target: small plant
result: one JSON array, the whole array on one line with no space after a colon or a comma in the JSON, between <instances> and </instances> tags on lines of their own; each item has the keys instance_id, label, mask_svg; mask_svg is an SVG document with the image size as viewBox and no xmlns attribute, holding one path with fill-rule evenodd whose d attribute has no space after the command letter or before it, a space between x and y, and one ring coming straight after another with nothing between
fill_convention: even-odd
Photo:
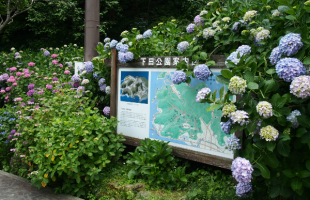
<instances>
[{"instance_id":1,"label":"small plant","mask_svg":"<svg viewBox=\"0 0 310 200\"><path fill-rule=\"evenodd\" d=\"M150 184L164 184L169 188L179 187L187 182L187 176L185 173L185 167L177 167L177 163L172 153L172 149L163 141L158 141L147 138L145 140L141 140L141 146L136 148L135 152L130 153L132 157L126 162L133 167L128 174L129 179L139 176L146 180Z\"/></svg>"}]
</instances>

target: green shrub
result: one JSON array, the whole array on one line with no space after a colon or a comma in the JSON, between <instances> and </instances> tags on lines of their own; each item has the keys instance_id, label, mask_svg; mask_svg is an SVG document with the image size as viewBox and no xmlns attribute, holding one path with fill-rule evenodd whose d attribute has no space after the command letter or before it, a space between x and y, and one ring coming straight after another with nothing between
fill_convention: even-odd
<instances>
[{"instance_id":1,"label":"green shrub","mask_svg":"<svg viewBox=\"0 0 310 200\"><path fill-rule=\"evenodd\" d=\"M185 173L185 167L177 167L177 162L172 154L172 149L163 141L158 141L147 138L145 140L141 140L141 146L136 148L135 152L130 152L131 156L126 162L133 167L129 172L127 177L132 178L136 176L141 177L146 180L150 184L165 184L168 188L179 187L187 182L187 176Z\"/></svg>"},{"instance_id":2,"label":"green shrub","mask_svg":"<svg viewBox=\"0 0 310 200\"><path fill-rule=\"evenodd\" d=\"M85 186L93 181L98 179L98 173L104 169L113 159L118 159L124 149L124 145L120 143L123 139L122 135L115 135L115 128L117 125L117 120L113 117L110 119L104 118L98 113L98 109L94 106L94 102L85 97L81 97L77 96L75 91L61 89L55 96L49 99L41 99L40 106L43 107L27 106L21 107L22 117L19 121L19 131L23 134L17 139L16 152L18 156L22 157L24 162L29 164L31 172L29 175L33 184L38 187L45 187L47 184L61 186L58 190L58 192L70 193L79 196L87 194Z\"/></svg>"}]
</instances>

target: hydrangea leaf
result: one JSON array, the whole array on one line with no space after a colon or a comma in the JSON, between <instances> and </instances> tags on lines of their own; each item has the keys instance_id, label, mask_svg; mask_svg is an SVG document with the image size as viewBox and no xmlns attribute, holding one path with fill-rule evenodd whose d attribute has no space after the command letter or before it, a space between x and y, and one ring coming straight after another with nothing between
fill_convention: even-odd
<instances>
[{"instance_id":1,"label":"hydrangea leaf","mask_svg":"<svg viewBox=\"0 0 310 200\"><path fill-rule=\"evenodd\" d=\"M270 179L270 172L268 168L262 163L258 162L253 166L257 168L261 171L261 174L264 178L269 179Z\"/></svg>"},{"instance_id":2,"label":"hydrangea leaf","mask_svg":"<svg viewBox=\"0 0 310 200\"><path fill-rule=\"evenodd\" d=\"M282 171L284 175L290 178L292 178L296 176L296 175L293 171L292 169L287 169L283 171Z\"/></svg>"},{"instance_id":3,"label":"hydrangea leaf","mask_svg":"<svg viewBox=\"0 0 310 200\"><path fill-rule=\"evenodd\" d=\"M249 89L253 89L254 90L259 88L259 85L257 83L253 82L249 82L247 85L247 86Z\"/></svg>"},{"instance_id":4,"label":"hydrangea leaf","mask_svg":"<svg viewBox=\"0 0 310 200\"><path fill-rule=\"evenodd\" d=\"M216 79L219 83L226 84L226 85L230 83L229 79L228 79L221 75L216 76Z\"/></svg>"},{"instance_id":5,"label":"hydrangea leaf","mask_svg":"<svg viewBox=\"0 0 310 200\"><path fill-rule=\"evenodd\" d=\"M302 127L298 129L296 133L296 137L302 137L305 132L306 134L307 130L304 128Z\"/></svg>"},{"instance_id":6,"label":"hydrangea leaf","mask_svg":"<svg viewBox=\"0 0 310 200\"><path fill-rule=\"evenodd\" d=\"M281 188L280 185L274 185L270 187L269 192L271 198L275 198L280 195Z\"/></svg>"},{"instance_id":7,"label":"hydrangea leaf","mask_svg":"<svg viewBox=\"0 0 310 200\"><path fill-rule=\"evenodd\" d=\"M294 191L299 190L302 188L302 184L301 180L300 180L296 178L292 181L291 186Z\"/></svg>"},{"instance_id":8,"label":"hydrangea leaf","mask_svg":"<svg viewBox=\"0 0 310 200\"><path fill-rule=\"evenodd\" d=\"M279 164L279 162L277 158L274 154L270 152L271 153L267 153L264 157L264 161L265 159L266 164L273 168L277 168Z\"/></svg>"},{"instance_id":9,"label":"hydrangea leaf","mask_svg":"<svg viewBox=\"0 0 310 200\"><path fill-rule=\"evenodd\" d=\"M220 104L213 104L215 105L211 105L211 106L207 108L207 112L209 112L213 110L214 110L220 106Z\"/></svg>"},{"instance_id":10,"label":"hydrangea leaf","mask_svg":"<svg viewBox=\"0 0 310 200\"><path fill-rule=\"evenodd\" d=\"M299 124L307 128L310 128L310 117L309 117L305 115L300 115L302 116L297 116L297 121L298 119Z\"/></svg>"},{"instance_id":11,"label":"hydrangea leaf","mask_svg":"<svg viewBox=\"0 0 310 200\"><path fill-rule=\"evenodd\" d=\"M266 71L266 73L271 75L272 74L276 73L276 70L273 68L269 69Z\"/></svg>"},{"instance_id":12,"label":"hydrangea leaf","mask_svg":"<svg viewBox=\"0 0 310 200\"><path fill-rule=\"evenodd\" d=\"M244 79L248 81L249 82L253 82L254 80L254 73L250 71L246 71L244 75Z\"/></svg>"},{"instance_id":13,"label":"hydrangea leaf","mask_svg":"<svg viewBox=\"0 0 310 200\"><path fill-rule=\"evenodd\" d=\"M308 65L310 65L310 56L308 57L307 57L303 60L303 64Z\"/></svg>"},{"instance_id":14,"label":"hydrangea leaf","mask_svg":"<svg viewBox=\"0 0 310 200\"><path fill-rule=\"evenodd\" d=\"M305 178L310 177L310 171L306 170L302 170L304 171L299 172L299 177L301 178Z\"/></svg>"},{"instance_id":15,"label":"hydrangea leaf","mask_svg":"<svg viewBox=\"0 0 310 200\"><path fill-rule=\"evenodd\" d=\"M272 141L270 142L268 142L267 145L267 149L272 152L273 152L274 148L275 150L276 142Z\"/></svg>"},{"instance_id":16,"label":"hydrangea leaf","mask_svg":"<svg viewBox=\"0 0 310 200\"><path fill-rule=\"evenodd\" d=\"M280 154L283 156L288 157L290 152L290 147L288 143L289 142L283 141L282 140L278 142L277 146L277 150L279 153Z\"/></svg>"},{"instance_id":17,"label":"hydrangea leaf","mask_svg":"<svg viewBox=\"0 0 310 200\"><path fill-rule=\"evenodd\" d=\"M289 8L291 7L285 6L280 6L279 5L278 10L283 13L291 9Z\"/></svg>"}]
</instances>

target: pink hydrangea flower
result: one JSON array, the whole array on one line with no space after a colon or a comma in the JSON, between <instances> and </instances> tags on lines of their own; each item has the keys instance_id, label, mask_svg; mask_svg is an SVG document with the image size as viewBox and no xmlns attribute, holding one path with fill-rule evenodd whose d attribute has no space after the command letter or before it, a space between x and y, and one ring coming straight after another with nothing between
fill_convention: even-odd
<instances>
[{"instance_id":1,"label":"pink hydrangea flower","mask_svg":"<svg viewBox=\"0 0 310 200\"><path fill-rule=\"evenodd\" d=\"M20 72L17 72L16 75L18 76L22 76L24 74Z\"/></svg>"},{"instance_id":2,"label":"pink hydrangea flower","mask_svg":"<svg viewBox=\"0 0 310 200\"><path fill-rule=\"evenodd\" d=\"M16 82L11 85L16 86L18 85L18 84Z\"/></svg>"},{"instance_id":3,"label":"pink hydrangea flower","mask_svg":"<svg viewBox=\"0 0 310 200\"><path fill-rule=\"evenodd\" d=\"M45 80L49 79L47 78L49 77L44 77Z\"/></svg>"},{"instance_id":4,"label":"pink hydrangea flower","mask_svg":"<svg viewBox=\"0 0 310 200\"><path fill-rule=\"evenodd\" d=\"M18 69L15 67L11 67L13 68L9 68L9 71L13 72L11 71L16 71Z\"/></svg>"},{"instance_id":5,"label":"pink hydrangea flower","mask_svg":"<svg viewBox=\"0 0 310 200\"><path fill-rule=\"evenodd\" d=\"M47 83L46 88L48 89L52 89L54 87L52 85L48 85Z\"/></svg>"},{"instance_id":6,"label":"pink hydrangea flower","mask_svg":"<svg viewBox=\"0 0 310 200\"><path fill-rule=\"evenodd\" d=\"M6 91L5 90L1 90L0 93L5 93Z\"/></svg>"},{"instance_id":7,"label":"pink hydrangea flower","mask_svg":"<svg viewBox=\"0 0 310 200\"><path fill-rule=\"evenodd\" d=\"M30 74L25 74L26 79L27 78L30 77Z\"/></svg>"},{"instance_id":8,"label":"pink hydrangea flower","mask_svg":"<svg viewBox=\"0 0 310 200\"><path fill-rule=\"evenodd\" d=\"M25 157L25 155L20 155L20 157Z\"/></svg>"},{"instance_id":9,"label":"pink hydrangea flower","mask_svg":"<svg viewBox=\"0 0 310 200\"><path fill-rule=\"evenodd\" d=\"M35 72L33 71L30 73L33 74Z\"/></svg>"},{"instance_id":10,"label":"pink hydrangea flower","mask_svg":"<svg viewBox=\"0 0 310 200\"><path fill-rule=\"evenodd\" d=\"M57 75L57 73L53 73L53 75Z\"/></svg>"},{"instance_id":11,"label":"pink hydrangea flower","mask_svg":"<svg viewBox=\"0 0 310 200\"><path fill-rule=\"evenodd\" d=\"M51 58L57 58L59 56L57 54L53 54L52 53Z\"/></svg>"},{"instance_id":12,"label":"pink hydrangea flower","mask_svg":"<svg viewBox=\"0 0 310 200\"><path fill-rule=\"evenodd\" d=\"M31 62L27 64L29 65L28 66L32 67L35 66L35 63Z\"/></svg>"},{"instance_id":13,"label":"pink hydrangea flower","mask_svg":"<svg viewBox=\"0 0 310 200\"><path fill-rule=\"evenodd\" d=\"M6 87L6 91L10 91L12 88L13 87Z\"/></svg>"},{"instance_id":14,"label":"pink hydrangea flower","mask_svg":"<svg viewBox=\"0 0 310 200\"><path fill-rule=\"evenodd\" d=\"M53 60L52 63L52 64L57 65L58 63L58 61L57 60Z\"/></svg>"},{"instance_id":15,"label":"pink hydrangea flower","mask_svg":"<svg viewBox=\"0 0 310 200\"><path fill-rule=\"evenodd\" d=\"M18 97L13 100L15 101L22 101L22 98L20 97Z\"/></svg>"},{"instance_id":16,"label":"pink hydrangea flower","mask_svg":"<svg viewBox=\"0 0 310 200\"><path fill-rule=\"evenodd\" d=\"M69 70L65 70L64 73L65 74L70 74L70 71Z\"/></svg>"},{"instance_id":17,"label":"pink hydrangea flower","mask_svg":"<svg viewBox=\"0 0 310 200\"><path fill-rule=\"evenodd\" d=\"M61 64L58 65L62 68L64 66Z\"/></svg>"}]
</instances>

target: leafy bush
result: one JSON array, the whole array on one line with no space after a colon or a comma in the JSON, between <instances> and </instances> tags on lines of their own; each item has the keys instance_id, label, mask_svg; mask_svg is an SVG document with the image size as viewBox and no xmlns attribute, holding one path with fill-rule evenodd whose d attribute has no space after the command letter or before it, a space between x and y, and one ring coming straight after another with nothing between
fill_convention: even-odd
<instances>
[{"instance_id":1,"label":"leafy bush","mask_svg":"<svg viewBox=\"0 0 310 200\"><path fill-rule=\"evenodd\" d=\"M148 183L159 184L157 185L163 184L169 188L178 187L184 185L187 181L187 176L185 173L185 167L177 167L177 163L175 159L172 155L172 149L163 141L158 141L147 138L144 141L140 140L141 144L142 145L136 148L135 152L130 152L131 156L127 161L128 164L131 165L131 169L128 174L128 178L134 178L135 176L139 176L148 181Z\"/></svg>"},{"instance_id":2,"label":"leafy bush","mask_svg":"<svg viewBox=\"0 0 310 200\"><path fill-rule=\"evenodd\" d=\"M64 89L60 89L55 96L48 99L41 99L39 105L19 106L22 115L19 121L18 132L21 133L17 140L15 152L17 156L21 157L24 163L28 163L31 171L30 177L33 184L38 187L44 187L48 184L61 186L60 191L67 193L75 194L78 196L86 194L85 186L93 181L98 179L98 174L108 164L114 159L118 159L124 147L120 142L123 141L122 135L114 135L117 122L116 118L107 119L101 117L93 102L86 97L77 96L75 91ZM34 97L37 98L37 93Z\"/></svg>"}]
</instances>

